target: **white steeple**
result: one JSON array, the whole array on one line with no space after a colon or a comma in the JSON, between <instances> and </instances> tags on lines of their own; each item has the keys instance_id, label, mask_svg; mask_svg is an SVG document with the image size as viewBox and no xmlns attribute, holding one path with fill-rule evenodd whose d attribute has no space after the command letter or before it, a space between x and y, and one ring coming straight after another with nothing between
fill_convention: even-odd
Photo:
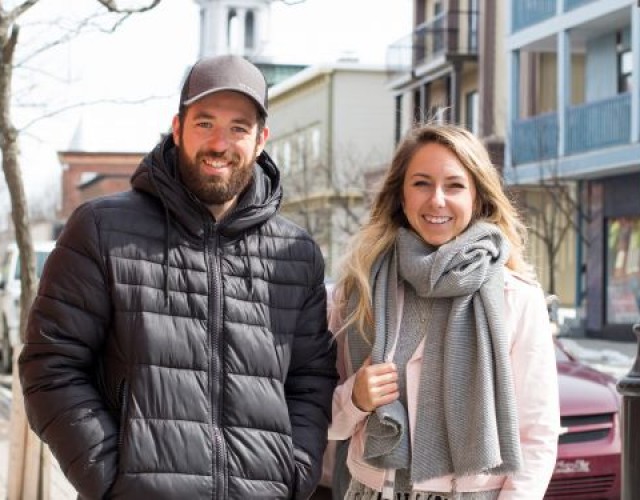
<instances>
[{"instance_id":1,"label":"white steeple","mask_svg":"<svg viewBox=\"0 0 640 500\"><path fill-rule=\"evenodd\" d=\"M200 57L232 53L244 56L255 62L264 61L269 58L264 52L269 36L270 14L270 4L275 0L194 0L200 6Z\"/></svg>"}]
</instances>

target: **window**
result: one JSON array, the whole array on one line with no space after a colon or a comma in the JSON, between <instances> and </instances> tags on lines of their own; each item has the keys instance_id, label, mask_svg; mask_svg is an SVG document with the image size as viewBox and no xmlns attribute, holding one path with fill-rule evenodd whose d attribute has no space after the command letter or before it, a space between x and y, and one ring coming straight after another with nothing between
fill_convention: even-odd
<instances>
[{"instance_id":1,"label":"window","mask_svg":"<svg viewBox=\"0 0 640 500\"><path fill-rule=\"evenodd\" d=\"M420 123L424 121L423 111L421 97L421 93L419 87L413 91L413 119L415 123Z\"/></svg>"},{"instance_id":2,"label":"window","mask_svg":"<svg viewBox=\"0 0 640 500\"><path fill-rule=\"evenodd\" d=\"M618 93L631 92L632 63L632 54L630 50L627 50L618 55Z\"/></svg>"},{"instance_id":3,"label":"window","mask_svg":"<svg viewBox=\"0 0 640 500\"><path fill-rule=\"evenodd\" d=\"M245 39L244 43L245 49L252 50L256 50L255 37L255 20L254 13L252 10L248 10L245 16Z\"/></svg>"},{"instance_id":4,"label":"window","mask_svg":"<svg viewBox=\"0 0 640 500\"><path fill-rule=\"evenodd\" d=\"M479 102L477 89L473 91L469 92L465 96L465 125L468 130L475 134L479 134Z\"/></svg>"},{"instance_id":5,"label":"window","mask_svg":"<svg viewBox=\"0 0 640 500\"><path fill-rule=\"evenodd\" d=\"M479 11L478 0L469 0L468 25L468 47L470 52L476 52L478 49L478 13Z\"/></svg>"},{"instance_id":6,"label":"window","mask_svg":"<svg viewBox=\"0 0 640 500\"><path fill-rule=\"evenodd\" d=\"M49 255L50 251L35 251L36 265L36 278L40 279L44 266L45 262ZM19 255L18 255L15 272L15 280L18 281L21 279L21 260Z\"/></svg>"},{"instance_id":7,"label":"window","mask_svg":"<svg viewBox=\"0 0 640 500\"><path fill-rule=\"evenodd\" d=\"M228 10L227 19L227 45L231 51L235 51L237 47L236 46L238 35L238 18L237 13L235 9Z\"/></svg>"},{"instance_id":8,"label":"window","mask_svg":"<svg viewBox=\"0 0 640 500\"><path fill-rule=\"evenodd\" d=\"M640 315L640 217L620 217L608 219L607 224L607 323L612 324L636 323Z\"/></svg>"},{"instance_id":9,"label":"window","mask_svg":"<svg viewBox=\"0 0 640 500\"><path fill-rule=\"evenodd\" d=\"M433 16L436 17L442 13L443 9L442 0L435 0L433 6Z\"/></svg>"},{"instance_id":10,"label":"window","mask_svg":"<svg viewBox=\"0 0 640 500\"><path fill-rule=\"evenodd\" d=\"M315 127L311 132L311 158L315 161L320 161L320 150L321 146L320 141L320 131Z\"/></svg>"},{"instance_id":11,"label":"window","mask_svg":"<svg viewBox=\"0 0 640 500\"><path fill-rule=\"evenodd\" d=\"M395 140L396 144L399 142L402 134L402 94L395 96L395 122L394 126L395 130Z\"/></svg>"},{"instance_id":12,"label":"window","mask_svg":"<svg viewBox=\"0 0 640 500\"><path fill-rule=\"evenodd\" d=\"M297 150L296 169L301 170L306 169L308 161L306 147L306 143L304 135L299 135L297 139Z\"/></svg>"},{"instance_id":13,"label":"window","mask_svg":"<svg viewBox=\"0 0 640 500\"><path fill-rule=\"evenodd\" d=\"M206 17L207 12L205 8L200 8L199 12L200 32L200 47L203 48L206 46L205 34L208 33L207 22L207 15Z\"/></svg>"},{"instance_id":14,"label":"window","mask_svg":"<svg viewBox=\"0 0 640 500\"><path fill-rule=\"evenodd\" d=\"M432 30L433 36L433 54L438 54L444 50L445 46L445 38L446 34L445 29L445 19L442 2L438 0L434 2L434 9Z\"/></svg>"},{"instance_id":15,"label":"window","mask_svg":"<svg viewBox=\"0 0 640 500\"><path fill-rule=\"evenodd\" d=\"M617 66L618 88L618 93L625 93L631 91L631 80L633 68L632 59L632 54L628 39L625 37L623 32L618 32L616 36Z\"/></svg>"},{"instance_id":16,"label":"window","mask_svg":"<svg viewBox=\"0 0 640 500\"><path fill-rule=\"evenodd\" d=\"M281 168L283 173L287 173L290 172L291 166L291 147L290 143L286 140L283 147L283 155Z\"/></svg>"}]
</instances>

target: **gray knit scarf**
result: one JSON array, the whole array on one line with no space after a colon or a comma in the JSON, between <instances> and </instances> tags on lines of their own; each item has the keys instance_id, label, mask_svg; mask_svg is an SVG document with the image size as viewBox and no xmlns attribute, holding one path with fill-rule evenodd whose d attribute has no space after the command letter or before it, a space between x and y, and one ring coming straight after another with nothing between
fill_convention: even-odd
<instances>
[{"instance_id":1,"label":"gray knit scarf","mask_svg":"<svg viewBox=\"0 0 640 500\"><path fill-rule=\"evenodd\" d=\"M504 302L504 264L508 256L508 243L495 225L478 221L453 240L437 248L431 247L411 231L400 228L395 249L382 256L373 267L371 276L374 316L374 332L364 332L373 340L373 346L354 328L348 329L347 338L353 367L356 371L370 353L374 364L385 361L394 342L396 327L396 296L398 274L415 289L417 295L430 301L431 307L421 371L413 447L409 444L407 412L400 400L378 408L367 420L364 459L373 466L390 469L410 469L412 482L417 482L449 474L460 476L482 473L509 474L520 469L522 461L519 441L514 389L512 382L508 340L503 322Z\"/></svg>"}]
</instances>

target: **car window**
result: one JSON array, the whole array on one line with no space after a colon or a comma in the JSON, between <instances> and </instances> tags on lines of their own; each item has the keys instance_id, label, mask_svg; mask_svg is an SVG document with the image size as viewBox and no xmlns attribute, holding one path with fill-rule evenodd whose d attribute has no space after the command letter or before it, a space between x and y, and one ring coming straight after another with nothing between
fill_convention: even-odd
<instances>
[{"instance_id":1,"label":"car window","mask_svg":"<svg viewBox=\"0 0 640 500\"><path fill-rule=\"evenodd\" d=\"M571 359L565 351L557 344L555 344L555 350L556 360L559 361L570 361Z\"/></svg>"},{"instance_id":2,"label":"car window","mask_svg":"<svg viewBox=\"0 0 640 500\"><path fill-rule=\"evenodd\" d=\"M2 262L0 266L0 281L4 281L9 274L8 271L11 254L11 253L7 251L4 256Z\"/></svg>"},{"instance_id":3,"label":"car window","mask_svg":"<svg viewBox=\"0 0 640 500\"><path fill-rule=\"evenodd\" d=\"M39 279L41 275L45 262L50 252L42 251L36 251L36 277ZM21 273L21 264L20 257L19 255L15 272L15 279L20 281Z\"/></svg>"}]
</instances>

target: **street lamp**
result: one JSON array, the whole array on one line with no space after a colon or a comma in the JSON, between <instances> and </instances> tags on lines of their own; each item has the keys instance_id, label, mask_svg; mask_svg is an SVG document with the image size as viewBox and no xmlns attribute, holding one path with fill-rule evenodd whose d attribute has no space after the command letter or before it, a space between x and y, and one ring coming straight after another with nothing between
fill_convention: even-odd
<instances>
[{"instance_id":1,"label":"street lamp","mask_svg":"<svg viewBox=\"0 0 640 500\"><path fill-rule=\"evenodd\" d=\"M623 436L621 461L622 469L622 500L640 500L640 476L637 469L640 464L640 429L638 425L640 418L640 348L634 364L628 375L619 380L617 386L618 391L623 397L622 416L621 414ZM640 343L640 323L633 325L633 330Z\"/></svg>"}]
</instances>

